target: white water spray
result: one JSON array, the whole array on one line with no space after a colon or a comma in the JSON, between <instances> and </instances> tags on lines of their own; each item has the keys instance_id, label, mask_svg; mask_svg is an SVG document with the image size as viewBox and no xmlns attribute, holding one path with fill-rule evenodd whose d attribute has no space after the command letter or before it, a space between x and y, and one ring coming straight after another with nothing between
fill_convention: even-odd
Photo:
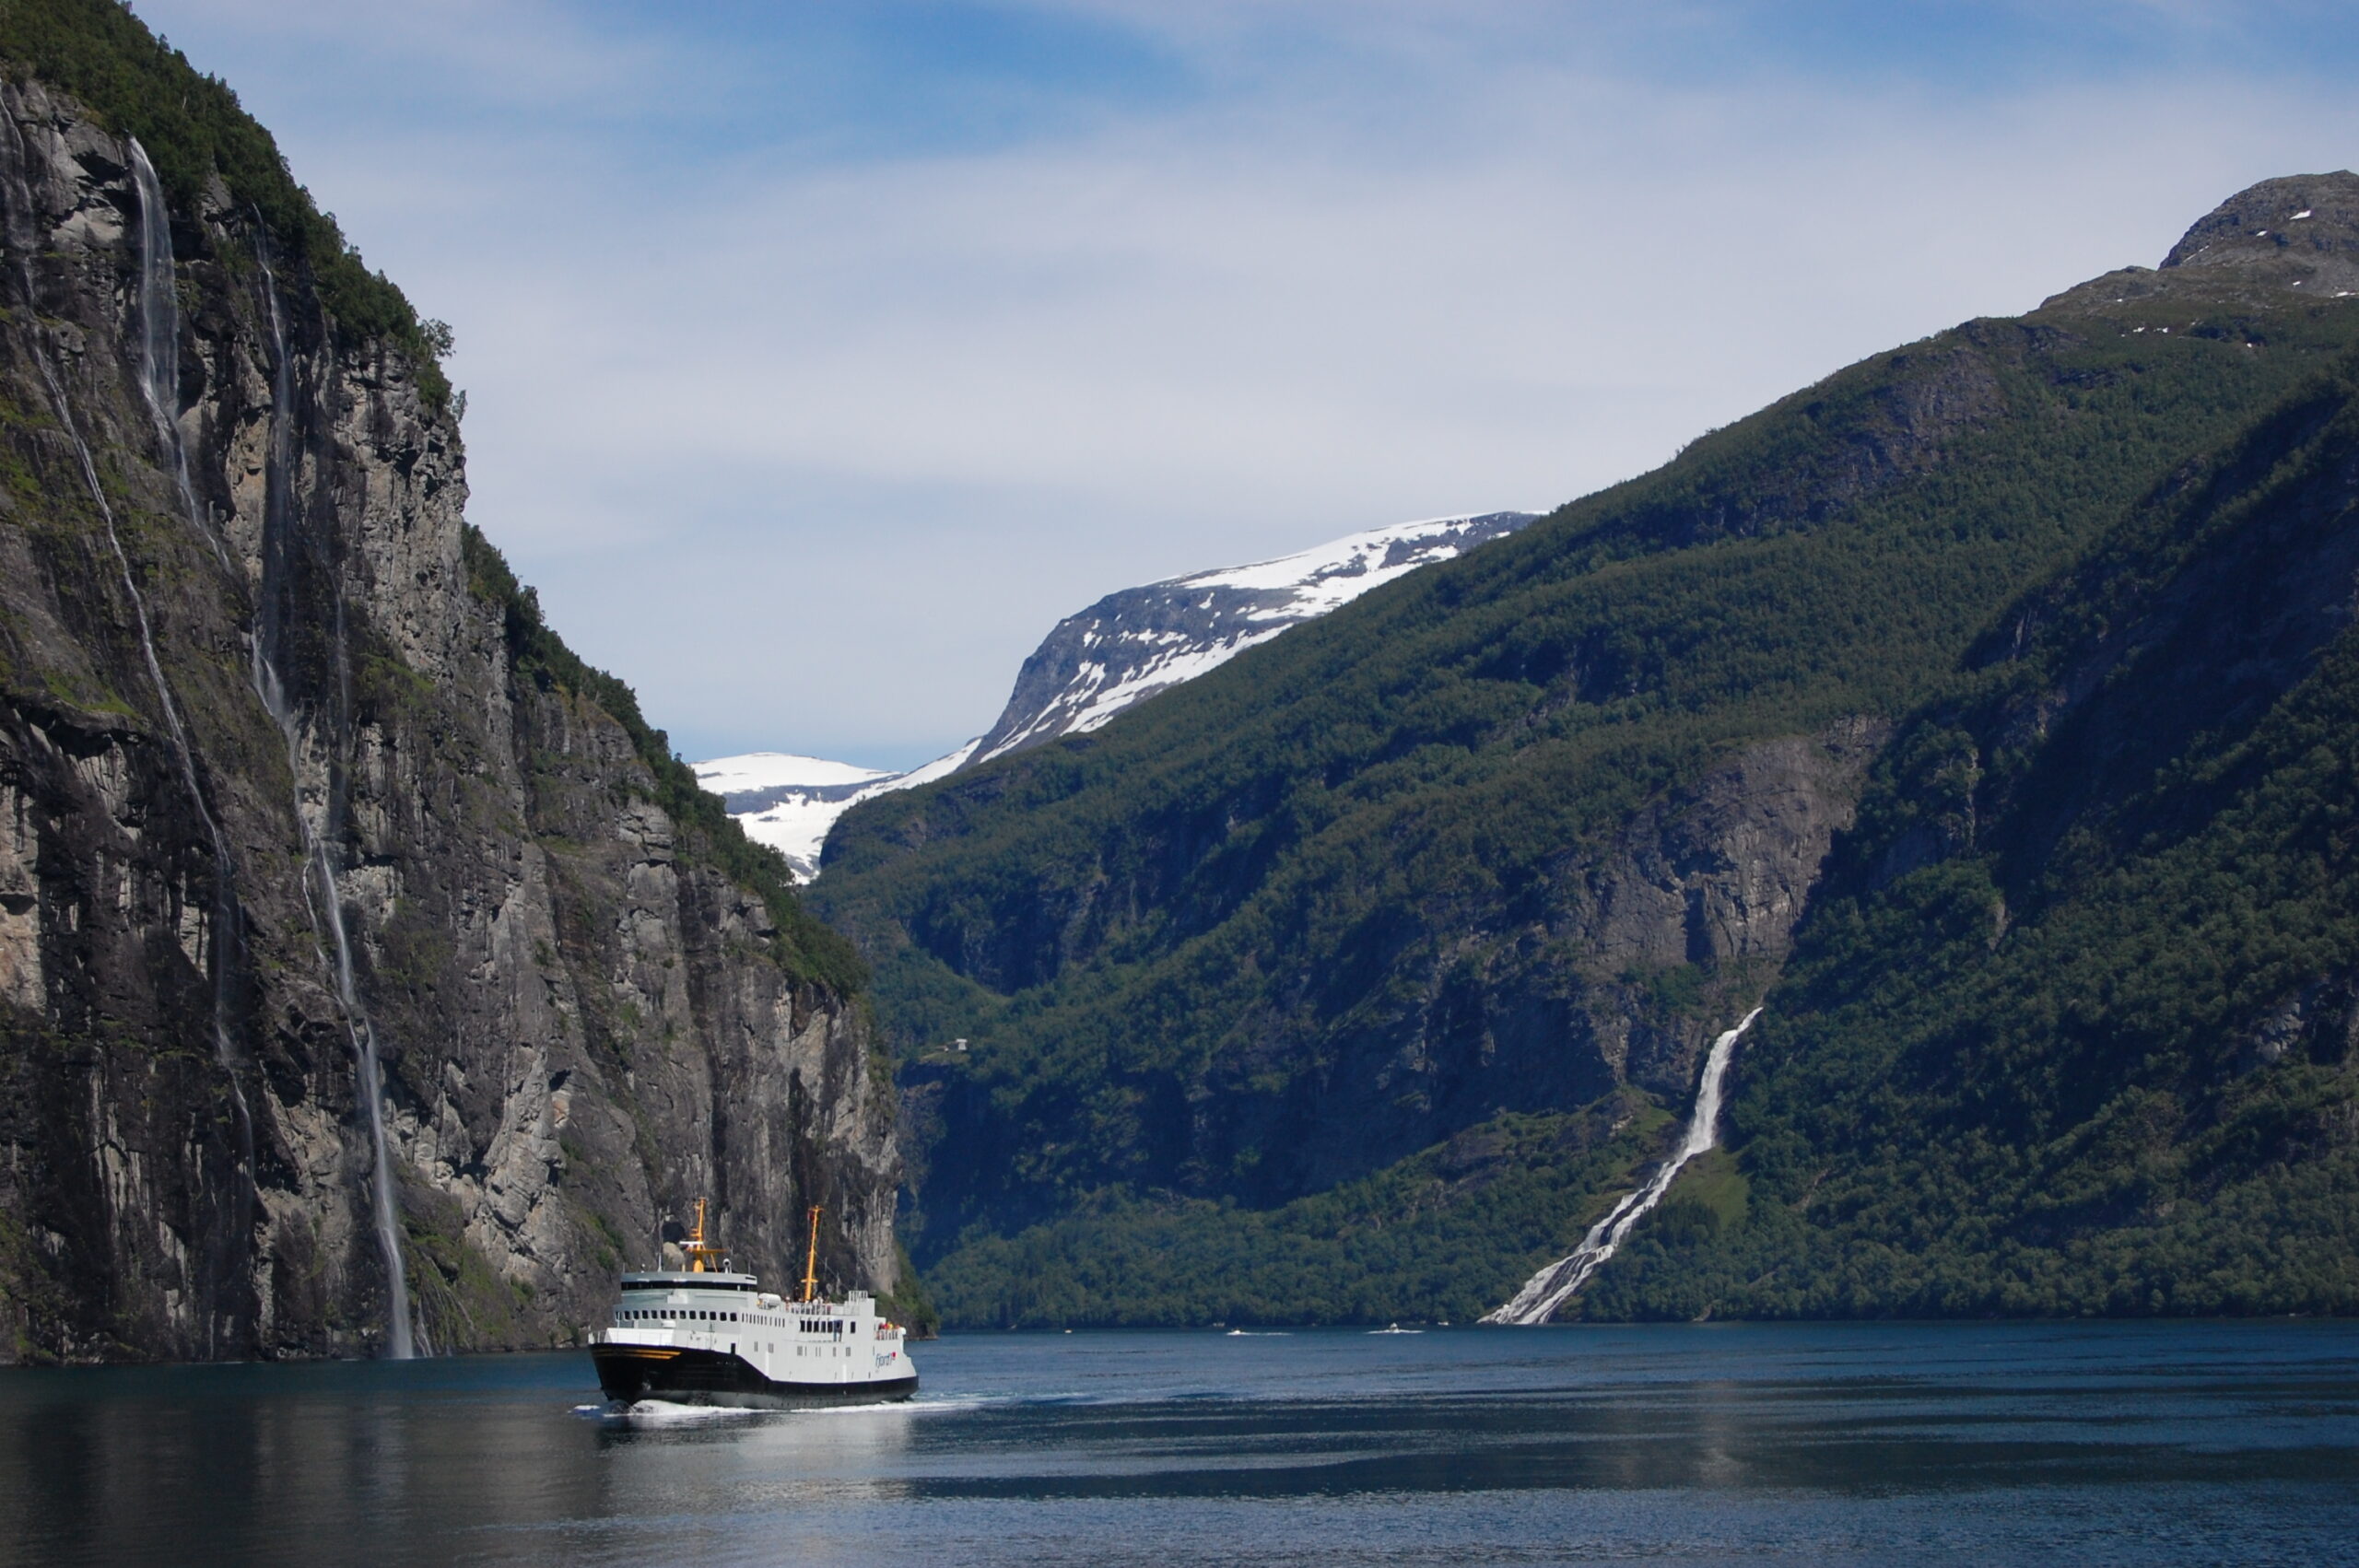
<instances>
[{"instance_id":1,"label":"white water spray","mask_svg":"<svg viewBox=\"0 0 2359 1568\"><path fill-rule=\"evenodd\" d=\"M1578 1292L1614 1254L1638 1221L1657 1205L1685 1164L1715 1145L1723 1083L1736 1044L1763 1011L1757 1006L1731 1029L1718 1036L1707 1055L1694 1111L1680 1147L1643 1188L1624 1197L1588 1232L1575 1252L1535 1273L1512 1300L1479 1319L1487 1324L1527 1326L1542 1324Z\"/></svg>"},{"instance_id":2,"label":"white water spray","mask_svg":"<svg viewBox=\"0 0 2359 1568\"><path fill-rule=\"evenodd\" d=\"M301 790L302 727L279 673L274 651L280 628L276 568L287 544L285 509L291 502L292 463L288 461L287 424L292 400L292 373L274 274L257 236L265 308L275 357L274 395L267 457L263 591L252 643L252 684L284 736L295 790L294 809L305 852L307 897L316 934L323 928L333 948L331 966L355 1059L358 1095L365 1109L372 1155L372 1212L388 1283L388 1356L397 1360L412 1359L421 1350L414 1329L393 1189L393 1168L383 1109L383 1078L374 1025L358 989L329 832L308 813ZM340 594L336 620L342 630Z\"/></svg>"}]
</instances>

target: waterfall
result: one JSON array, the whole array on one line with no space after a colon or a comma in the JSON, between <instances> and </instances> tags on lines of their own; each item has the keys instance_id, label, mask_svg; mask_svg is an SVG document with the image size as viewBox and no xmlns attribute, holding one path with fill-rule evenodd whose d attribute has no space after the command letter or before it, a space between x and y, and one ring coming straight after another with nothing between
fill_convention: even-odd
<instances>
[{"instance_id":1,"label":"waterfall","mask_svg":"<svg viewBox=\"0 0 2359 1568\"><path fill-rule=\"evenodd\" d=\"M252 684L284 736L295 791L294 809L305 857L305 893L316 937L323 928L334 953L321 954L331 968L356 1064L356 1094L364 1107L372 1156L372 1215L388 1281L389 1358L405 1361L417 1353L393 1190L393 1166L385 1123L383 1078L374 1025L358 992L333 849L333 820L315 824L302 796L302 724L280 674L288 552L291 542L292 467L287 429L293 394L292 369L275 279L262 231L257 228L257 251L275 362L273 404L265 465L265 513L262 543L263 584L252 643ZM345 674L341 589L334 603L340 694ZM333 808L334 778L324 815Z\"/></svg>"},{"instance_id":2,"label":"waterfall","mask_svg":"<svg viewBox=\"0 0 2359 1568\"><path fill-rule=\"evenodd\" d=\"M147 152L135 136L126 139L139 209L138 242L142 389L174 476L183 511L194 530L206 541L226 573L232 570L226 548L195 499L177 417L179 391L177 281L169 216L158 181Z\"/></svg>"},{"instance_id":3,"label":"waterfall","mask_svg":"<svg viewBox=\"0 0 2359 1568\"><path fill-rule=\"evenodd\" d=\"M7 249L16 257L27 313L27 343L60 425L76 453L79 469L100 517L129 603L148 677L156 692L169 745L215 858L216 911L211 956L214 972L214 1048L227 1071L241 1138L247 1200L239 1215L238 1235L250 1229L252 1162L252 1117L235 1072L227 1020L237 919L229 890L233 872L227 844L200 782L187 730L157 652L151 618L122 541L113 509L100 478L95 462L53 367L40 322L37 287L29 260L35 246L24 225L31 209L29 202L6 204ZM150 284L147 232L163 227L158 223L143 223L142 275L143 387L152 407L156 398L144 349L157 329L147 298ZM23 189L30 158L14 113L7 115L16 135L17 179ZM217 1323L207 1317L207 1351L217 1349ZM145 164L145 154L134 144L135 164ZM143 188L140 197L145 216L149 192Z\"/></svg>"},{"instance_id":4,"label":"waterfall","mask_svg":"<svg viewBox=\"0 0 2359 1568\"><path fill-rule=\"evenodd\" d=\"M1763 1011L1757 1006L1736 1025L1716 1037L1704 1065L1694 1111L1679 1148L1641 1188L1625 1196L1588 1232L1575 1252L1538 1271L1509 1302L1480 1318L1483 1323L1519 1326L1541 1325L1579 1291L1614 1253L1640 1218L1656 1207L1685 1164L1715 1145L1723 1083L1736 1044Z\"/></svg>"},{"instance_id":5,"label":"waterfall","mask_svg":"<svg viewBox=\"0 0 2359 1568\"><path fill-rule=\"evenodd\" d=\"M226 573L230 568L223 545L196 504L176 415L178 400L178 331L176 276L168 213L152 163L136 138L129 138L128 146L139 208L138 256L141 385L191 527L206 540ZM212 932L212 1041L216 1059L227 1078L240 1141L241 1186L234 1233L243 1237L251 1230L255 1204L253 1127L230 1026L231 989L242 919L236 898L236 871L220 831L195 786L194 764L181 737L182 765L211 841L216 867Z\"/></svg>"}]
</instances>

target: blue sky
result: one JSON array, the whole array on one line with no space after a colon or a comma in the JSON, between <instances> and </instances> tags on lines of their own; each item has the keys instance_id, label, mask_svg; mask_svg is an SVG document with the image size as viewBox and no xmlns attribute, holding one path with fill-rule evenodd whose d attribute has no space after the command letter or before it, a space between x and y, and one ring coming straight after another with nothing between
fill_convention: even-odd
<instances>
[{"instance_id":1,"label":"blue sky","mask_svg":"<svg viewBox=\"0 0 2359 1568\"><path fill-rule=\"evenodd\" d=\"M2013 312L2110 265L2154 263L2188 223L2249 181L2353 163L2359 34L2344 7L2296 5L1543 4L1271 1L634 5L588 0L139 0L145 19L238 90L368 256L457 332L475 521L505 548L577 649L630 681L687 755L775 748L898 766L936 755L993 719L1022 658L1054 620L1113 589L1425 515L1556 503L1661 462L1685 440L1861 356L1978 314Z\"/></svg>"}]
</instances>

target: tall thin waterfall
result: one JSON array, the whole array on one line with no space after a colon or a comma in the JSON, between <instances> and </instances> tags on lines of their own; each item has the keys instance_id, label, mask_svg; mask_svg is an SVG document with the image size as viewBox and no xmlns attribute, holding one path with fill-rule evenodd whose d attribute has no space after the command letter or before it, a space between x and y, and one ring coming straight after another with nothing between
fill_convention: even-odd
<instances>
[{"instance_id":1,"label":"tall thin waterfall","mask_svg":"<svg viewBox=\"0 0 2359 1568\"><path fill-rule=\"evenodd\" d=\"M79 469L101 521L132 612L145 663L164 720L167 741L215 858L217 909L232 872L227 844L200 782L186 727L157 652L149 611L123 547L112 506L100 479L95 462L57 376L40 321L37 287L29 259L34 250L28 204L11 201L5 204L7 250L15 256L27 314L27 342L54 412L76 453ZM215 1048L228 1061L227 985L235 925L234 914L226 926L217 919L211 956L215 973ZM252 1125L243 1095L232 1071L231 1085L240 1128L250 1198L252 1168ZM21 129L11 113L7 118L16 134L18 181L29 161ZM208 1349L215 1348L218 1323L207 1321ZM244 1235L247 1215L241 1213L237 1234Z\"/></svg>"},{"instance_id":2,"label":"tall thin waterfall","mask_svg":"<svg viewBox=\"0 0 2359 1568\"><path fill-rule=\"evenodd\" d=\"M288 423L293 393L292 368L274 273L258 228L258 252L275 362L273 406L266 455L265 518L262 542L263 582L252 646L251 682L284 736L295 789L294 809L305 852L305 890L316 933L323 929L334 952L322 957L330 962L356 1064L356 1093L364 1106L372 1151L372 1216L387 1277L390 1359L411 1359L420 1349L413 1324L393 1188L393 1165L385 1123L383 1077L374 1024L358 990L351 945L345 922L334 845L334 778L315 822L302 792L303 726L279 672L285 633L288 556L292 544L293 468L288 449ZM334 607L339 688L344 678L343 607L338 589Z\"/></svg>"},{"instance_id":3,"label":"tall thin waterfall","mask_svg":"<svg viewBox=\"0 0 2359 1568\"><path fill-rule=\"evenodd\" d=\"M1685 1164L1715 1145L1724 1080L1737 1043L1763 1011L1757 1006L1735 1026L1718 1036L1707 1055L1694 1111L1679 1149L1641 1188L1624 1197L1588 1232L1575 1252L1538 1271L1509 1302L1484 1316L1483 1323L1520 1326L1541 1325L1578 1292L1614 1254L1637 1222L1659 1203Z\"/></svg>"},{"instance_id":4,"label":"tall thin waterfall","mask_svg":"<svg viewBox=\"0 0 2359 1568\"><path fill-rule=\"evenodd\" d=\"M76 452L83 478L101 521L133 614L145 663L165 722L167 739L215 857L217 907L230 872L227 845L200 785L186 729L157 653L149 614L121 540L111 505L100 480L94 461L41 341L37 325L27 335L52 405ZM229 957L224 940L230 930L216 918L212 957L215 972L215 1050L226 1068L230 1066L230 1048L225 1024ZM251 1117L233 1070L230 1082L249 1182L252 1167ZM216 1349L217 1323L206 1322L208 1350ZM28 300L34 297L29 267L23 280Z\"/></svg>"},{"instance_id":5,"label":"tall thin waterfall","mask_svg":"<svg viewBox=\"0 0 2359 1568\"><path fill-rule=\"evenodd\" d=\"M224 544L195 500L178 421L179 380L177 279L169 216L158 178L144 146L133 136L127 142L140 216L138 240L142 390L173 473L183 510L193 528L207 542L225 572L232 569Z\"/></svg>"},{"instance_id":6,"label":"tall thin waterfall","mask_svg":"<svg viewBox=\"0 0 2359 1568\"><path fill-rule=\"evenodd\" d=\"M176 278L168 213L152 163L134 137L128 143L140 213L138 244L141 383L187 520L210 546L226 572L229 569L226 550L196 504L178 423L178 324ZM251 1229L253 1214L254 1134L230 1024L231 989L242 923L236 895L236 869L224 837L197 785L193 758L153 649L142 603L138 614L147 658L167 713L186 779L211 843L216 868L211 930L212 1041L215 1056L228 1081L240 1141L241 1177L233 1233L242 1238ZM118 541L114 548L135 603L138 598Z\"/></svg>"}]
</instances>

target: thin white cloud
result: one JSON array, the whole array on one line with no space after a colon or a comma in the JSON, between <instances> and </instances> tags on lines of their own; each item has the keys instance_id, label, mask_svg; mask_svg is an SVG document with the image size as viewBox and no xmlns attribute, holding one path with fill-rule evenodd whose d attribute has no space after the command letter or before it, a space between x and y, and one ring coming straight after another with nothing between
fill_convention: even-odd
<instances>
[{"instance_id":1,"label":"thin white cloud","mask_svg":"<svg viewBox=\"0 0 2359 1568\"><path fill-rule=\"evenodd\" d=\"M1114 587L1286 550L1372 524L1461 509L1549 505L1652 465L1686 439L1862 355L1979 313L2013 312L2107 266L2156 261L2186 223L2253 178L2344 161L2359 116L2339 93L2214 76L1935 99L1907 87L1836 94L1777 75L1737 88L1647 82L1551 57L1503 62L1486 48L1417 61L1398 41L1433 24L1430 8L1393 6L1351 41L1414 64L1414 80L1332 61L1290 90L1242 88L985 147L827 162L799 145L669 140L601 98L595 110L413 124L323 117L290 88L282 141L371 256L459 333L476 521L508 547L576 646L640 685L649 712L698 751L794 750L905 765L984 727L1029 646L1057 618ZM516 4L493 9L582 41L551 81L591 82L650 43L609 46L577 19ZM519 21L467 46L489 61L530 31ZM1267 27L1231 9L1198 29Z\"/></svg>"}]
</instances>

